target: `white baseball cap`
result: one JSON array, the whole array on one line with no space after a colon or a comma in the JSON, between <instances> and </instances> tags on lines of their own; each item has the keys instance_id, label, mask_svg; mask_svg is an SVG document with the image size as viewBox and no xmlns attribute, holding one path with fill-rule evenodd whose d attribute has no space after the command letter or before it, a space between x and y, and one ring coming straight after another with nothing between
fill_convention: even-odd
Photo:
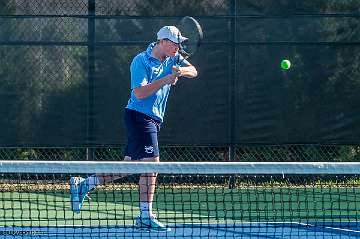
<instances>
[{"instance_id":1,"label":"white baseball cap","mask_svg":"<svg viewBox=\"0 0 360 239\"><path fill-rule=\"evenodd\" d=\"M177 27L173 26L164 26L158 31L157 35L157 39L159 40L164 39L168 39L176 43L180 43L188 39L188 38L182 36L181 33Z\"/></svg>"}]
</instances>

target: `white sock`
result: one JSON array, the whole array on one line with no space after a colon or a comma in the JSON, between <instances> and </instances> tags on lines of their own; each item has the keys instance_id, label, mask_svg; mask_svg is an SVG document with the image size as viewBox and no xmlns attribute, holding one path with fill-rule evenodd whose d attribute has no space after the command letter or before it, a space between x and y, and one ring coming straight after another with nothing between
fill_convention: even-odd
<instances>
[{"instance_id":1,"label":"white sock","mask_svg":"<svg viewBox=\"0 0 360 239\"><path fill-rule=\"evenodd\" d=\"M87 178L86 177L85 183L89 186L89 190L93 189L94 188L98 185L100 184L98 177L95 175L93 175L91 176Z\"/></svg>"},{"instance_id":2,"label":"white sock","mask_svg":"<svg viewBox=\"0 0 360 239\"><path fill-rule=\"evenodd\" d=\"M143 218L150 218L151 215L152 217L152 203L146 202L140 202L140 217Z\"/></svg>"}]
</instances>

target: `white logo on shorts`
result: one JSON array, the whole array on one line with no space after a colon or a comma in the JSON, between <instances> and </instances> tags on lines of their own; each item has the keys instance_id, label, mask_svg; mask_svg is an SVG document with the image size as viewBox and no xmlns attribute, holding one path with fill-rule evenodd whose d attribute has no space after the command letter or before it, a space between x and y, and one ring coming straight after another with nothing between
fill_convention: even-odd
<instances>
[{"instance_id":1,"label":"white logo on shorts","mask_svg":"<svg viewBox=\"0 0 360 239\"><path fill-rule=\"evenodd\" d=\"M152 146L145 146L145 152L149 154L153 153L154 151L154 147Z\"/></svg>"}]
</instances>

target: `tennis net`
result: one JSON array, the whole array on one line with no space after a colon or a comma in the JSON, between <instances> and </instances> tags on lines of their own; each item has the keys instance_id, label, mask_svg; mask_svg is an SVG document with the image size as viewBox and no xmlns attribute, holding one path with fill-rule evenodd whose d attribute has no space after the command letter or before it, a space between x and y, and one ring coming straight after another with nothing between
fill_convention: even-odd
<instances>
[{"instance_id":1,"label":"tennis net","mask_svg":"<svg viewBox=\"0 0 360 239\"><path fill-rule=\"evenodd\" d=\"M360 238L360 163L258 163L224 162L217 163L173 162L150 163L140 162L16 161L0 161L0 238ZM139 214L139 174L158 172L153 207L153 211L161 222L172 230L169 231L142 230L134 225L134 221ZM69 179L74 176L86 177L92 174L114 176L116 180L99 185L91 191L79 213L74 213L71 207ZM125 177L117 177L119 173L128 175Z\"/></svg>"}]
</instances>

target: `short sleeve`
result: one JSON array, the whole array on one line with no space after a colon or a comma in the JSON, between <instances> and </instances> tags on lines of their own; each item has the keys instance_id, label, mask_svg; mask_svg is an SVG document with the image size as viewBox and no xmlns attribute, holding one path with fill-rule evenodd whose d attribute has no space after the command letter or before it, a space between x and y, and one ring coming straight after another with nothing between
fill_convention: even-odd
<instances>
[{"instance_id":1,"label":"short sleeve","mask_svg":"<svg viewBox=\"0 0 360 239\"><path fill-rule=\"evenodd\" d=\"M133 60L130 67L131 79L131 89L134 89L144 85L148 84L148 80L149 81L146 67L144 64L142 59L140 58L143 56L139 55L133 59Z\"/></svg>"}]
</instances>

